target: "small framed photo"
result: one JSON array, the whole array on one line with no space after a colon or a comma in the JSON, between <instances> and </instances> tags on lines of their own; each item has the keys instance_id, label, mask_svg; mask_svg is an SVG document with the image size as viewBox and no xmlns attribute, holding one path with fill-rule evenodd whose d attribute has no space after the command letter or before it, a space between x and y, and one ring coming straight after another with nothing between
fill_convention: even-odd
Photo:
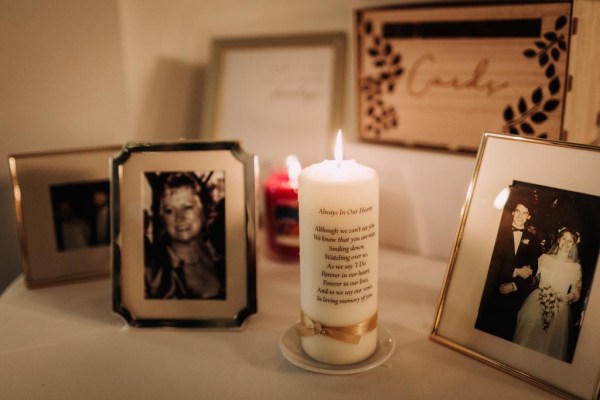
<instances>
[{"instance_id":1,"label":"small framed photo","mask_svg":"<svg viewBox=\"0 0 600 400\"><path fill-rule=\"evenodd\" d=\"M267 173L283 164L287 154L295 154L302 160L319 160L328 154L333 142L335 132L342 127L342 119L345 79L346 34L341 31L314 34L225 38L215 39L212 44L211 63L209 67L202 125L203 135L218 140L240 140L245 149L260 156L261 171ZM275 140L280 146L271 146Z\"/></svg>"},{"instance_id":2,"label":"small framed photo","mask_svg":"<svg viewBox=\"0 0 600 400\"><path fill-rule=\"evenodd\" d=\"M109 159L120 151L119 146L17 154L9 156L9 166L11 175L25 283L29 287L34 287L92 278L107 277L110 271L109 250L110 225L109 204L110 198L109 175Z\"/></svg>"},{"instance_id":3,"label":"small framed photo","mask_svg":"<svg viewBox=\"0 0 600 400\"><path fill-rule=\"evenodd\" d=\"M600 329L600 287L598 265L600 242L600 181L593 176L600 167L600 148L562 142L485 133L478 154L475 172L464 208L455 246L452 253L431 338L466 354L567 398L596 399L600 388L600 348L597 344L597 333Z\"/></svg>"},{"instance_id":4,"label":"small framed photo","mask_svg":"<svg viewBox=\"0 0 600 400\"><path fill-rule=\"evenodd\" d=\"M112 260L113 282L113 310L135 326L241 327L247 317L257 312L256 286L255 157L244 151L237 142L194 142L154 144L128 143L117 157L112 159L112 186L114 194L112 208L114 238Z\"/></svg>"}]
</instances>

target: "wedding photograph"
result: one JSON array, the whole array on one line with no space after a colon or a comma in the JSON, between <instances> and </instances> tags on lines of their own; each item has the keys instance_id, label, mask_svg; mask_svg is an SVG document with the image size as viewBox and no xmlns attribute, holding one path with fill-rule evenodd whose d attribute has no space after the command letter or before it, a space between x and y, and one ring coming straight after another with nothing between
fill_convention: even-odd
<instances>
[{"instance_id":1,"label":"wedding photograph","mask_svg":"<svg viewBox=\"0 0 600 400\"><path fill-rule=\"evenodd\" d=\"M566 362L572 362L576 350L579 333L584 321L585 310L590 287L595 271L600 241L600 197L522 182L514 182L509 188L509 195L504 207L482 295L475 327L490 334Z\"/></svg>"}]
</instances>

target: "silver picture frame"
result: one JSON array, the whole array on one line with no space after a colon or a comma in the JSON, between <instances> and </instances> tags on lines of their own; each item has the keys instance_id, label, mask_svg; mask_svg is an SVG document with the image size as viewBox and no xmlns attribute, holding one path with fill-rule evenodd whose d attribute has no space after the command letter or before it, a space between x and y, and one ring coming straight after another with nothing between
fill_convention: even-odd
<instances>
[{"instance_id":1,"label":"silver picture frame","mask_svg":"<svg viewBox=\"0 0 600 400\"><path fill-rule=\"evenodd\" d=\"M246 152L235 141L181 141L172 143L127 143L119 155L111 160L113 198L111 203L112 217L112 271L113 311L133 326L169 326L211 328L241 328L250 315L257 313L256 272L256 157ZM192 253L179 252L180 248L190 249L189 243L199 250ZM184 193L184 199L179 204L171 194ZM195 260L189 261L186 254L195 254ZM189 230L194 235L180 236ZM197 213L186 219L191 210Z\"/></svg>"}]
</instances>

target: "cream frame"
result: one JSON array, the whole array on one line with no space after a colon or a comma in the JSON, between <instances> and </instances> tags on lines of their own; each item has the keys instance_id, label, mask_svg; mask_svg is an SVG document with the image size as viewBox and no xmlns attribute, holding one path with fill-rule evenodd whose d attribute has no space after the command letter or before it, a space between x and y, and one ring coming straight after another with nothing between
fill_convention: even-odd
<instances>
[{"instance_id":1,"label":"cream frame","mask_svg":"<svg viewBox=\"0 0 600 400\"><path fill-rule=\"evenodd\" d=\"M316 162L328 155L337 131L343 127L343 110L346 69L346 34L341 32L326 32L328 33L219 38L213 39L211 59L207 75L205 95L203 107L201 137L219 140L237 140L249 151L260 156L262 174L280 166L287 154L296 153L302 161ZM282 142L279 150L274 152L269 144L275 141Z\"/></svg>"}]
</instances>

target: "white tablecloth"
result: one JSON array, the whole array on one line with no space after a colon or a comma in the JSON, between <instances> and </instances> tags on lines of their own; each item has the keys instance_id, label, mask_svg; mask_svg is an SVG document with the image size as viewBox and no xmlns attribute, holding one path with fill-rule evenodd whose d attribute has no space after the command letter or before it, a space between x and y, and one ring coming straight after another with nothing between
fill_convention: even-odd
<instances>
[{"instance_id":1,"label":"white tablecloth","mask_svg":"<svg viewBox=\"0 0 600 400\"><path fill-rule=\"evenodd\" d=\"M332 376L306 371L291 364L281 354L278 346L280 335L297 320L299 313L299 273L297 264L279 264L261 257L258 264L258 314L252 316L242 331L206 331L198 329L149 328L128 328L119 317L111 313L110 280L104 280L31 290L24 288L23 278L17 278L0 298L0 398L5 399L205 399L362 399L420 399L443 398L478 399L531 399L554 398L551 394L457 352L428 340L446 267L445 262L402 253L388 249L380 249L379 322L391 331L397 343L395 352L382 366L354 375Z\"/></svg>"}]
</instances>

